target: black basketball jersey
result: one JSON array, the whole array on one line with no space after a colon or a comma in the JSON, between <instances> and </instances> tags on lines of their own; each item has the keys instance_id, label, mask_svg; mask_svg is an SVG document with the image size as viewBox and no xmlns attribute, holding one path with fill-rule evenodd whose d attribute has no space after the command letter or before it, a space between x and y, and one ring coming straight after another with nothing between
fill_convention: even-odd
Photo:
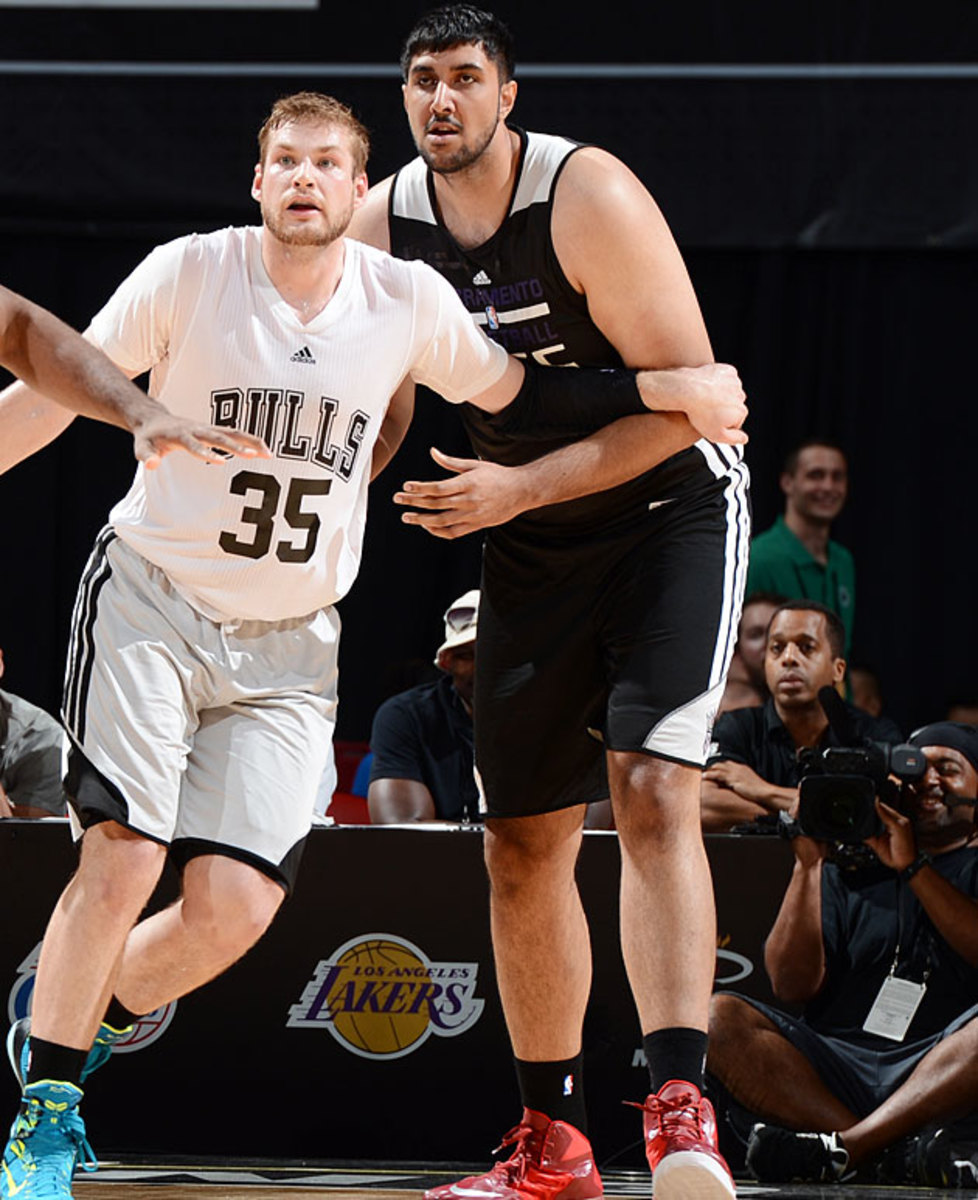
<instances>
[{"instance_id":1,"label":"black basketball jersey","mask_svg":"<svg viewBox=\"0 0 978 1200\"><path fill-rule=\"evenodd\" d=\"M564 166L581 145L563 137L514 130L520 137L519 161L509 210L499 229L483 244L470 250L459 246L440 218L431 172L419 156L395 175L389 195L389 225L391 252L398 257L424 260L450 281L476 322L508 351L550 366L621 366L621 357L590 317L585 296L574 289L561 268L552 242L551 223L555 188ZM684 477L699 455L688 450L637 479L604 492L525 513L513 523L555 526L599 524L638 508L647 511L648 498L676 484L676 467ZM477 455L509 466L524 463L573 440L575 436L507 439L500 436L476 407L462 405L464 422Z\"/></svg>"}]
</instances>

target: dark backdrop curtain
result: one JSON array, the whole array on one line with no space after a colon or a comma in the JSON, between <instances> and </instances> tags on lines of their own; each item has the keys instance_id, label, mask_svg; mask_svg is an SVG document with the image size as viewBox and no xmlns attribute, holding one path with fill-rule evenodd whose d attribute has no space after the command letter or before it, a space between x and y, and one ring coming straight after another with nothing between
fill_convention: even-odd
<instances>
[{"instance_id":1,"label":"dark backdrop curtain","mask_svg":"<svg viewBox=\"0 0 978 1200\"><path fill-rule=\"evenodd\" d=\"M626 160L657 197L684 249L719 358L737 363L748 387L756 528L765 528L781 508L776 476L783 453L796 440L815 432L839 440L850 453L853 493L836 533L855 553L858 575L855 656L879 671L890 711L905 726L941 715L951 694L978 694L978 667L971 615L972 463L976 432L973 333L978 257L978 162L972 145L978 114L978 8L969 0L934 0L927 5L869 0L824 0L819 4L709 0L658 6L616 0L580 20L558 0L542 0L531 10L505 0L495 7L514 26L523 73L516 117L520 123L603 145ZM322 5L302 12L0 10L0 279L81 327L152 245L182 234L256 219L249 190L257 128L274 97L308 86L333 92L354 106L373 132L372 179L381 179L411 154L393 64L413 7L398 22L378 22L375 7ZM92 539L132 474L129 438L80 420L57 443L1 479L0 643L7 657L6 686L56 710L74 588ZM340 733L365 738L376 703L434 653L446 604L478 580L479 539L444 544L400 524L389 495L405 477L429 477L428 446L465 450L453 411L433 399L423 404L399 459L375 485L362 575L344 604ZM342 66L374 63L374 73Z\"/></svg>"}]
</instances>

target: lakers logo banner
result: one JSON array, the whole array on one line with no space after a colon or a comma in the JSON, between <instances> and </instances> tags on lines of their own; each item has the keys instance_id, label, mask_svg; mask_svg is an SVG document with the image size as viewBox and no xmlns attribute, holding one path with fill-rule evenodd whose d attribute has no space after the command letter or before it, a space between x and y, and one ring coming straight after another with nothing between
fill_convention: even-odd
<instances>
[{"instance_id":1,"label":"lakers logo banner","mask_svg":"<svg viewBox=\"0 0 978 1200\"><path fill-rule=\"evenodd\" d=\"M371 1059L394 1059L416 1051L431 1035L449 1037L461 1035L480 1018L485 1001L475 996L479 963L467 962L431 962L420 948L405 939L384 932L358 936L338 948L328 959L319 962L298 1003L290 1008L287 1027L326 1029L347 1051Z\"/></svg>"}]
</instances>

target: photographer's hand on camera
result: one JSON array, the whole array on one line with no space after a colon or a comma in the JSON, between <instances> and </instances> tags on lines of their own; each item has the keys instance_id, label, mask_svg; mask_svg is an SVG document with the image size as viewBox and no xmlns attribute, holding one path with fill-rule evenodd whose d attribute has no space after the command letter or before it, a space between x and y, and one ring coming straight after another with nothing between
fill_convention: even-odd
<instances>
[{"instance_id":1,"label":"photographer's hand on camera","mask_svg":"<svg viewBox=\"0 0 978 1200\"><path fill-rule=\"evenodd\" d=\"M880 835L866 839L865 844L869 846L883 864L899 872L911 866L917 858L917 843L912 823L909 818L877 798L875 805L876 811L885 828Z\"/></svg>"}]
</instances>

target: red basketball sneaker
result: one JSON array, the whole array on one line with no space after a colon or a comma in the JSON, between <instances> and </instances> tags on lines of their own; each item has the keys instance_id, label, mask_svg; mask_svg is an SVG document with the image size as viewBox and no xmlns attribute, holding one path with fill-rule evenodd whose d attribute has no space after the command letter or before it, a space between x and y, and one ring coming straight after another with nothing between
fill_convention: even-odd
<instances>
[{"instance_id":1,"label":"red basketball sneaker","mask_svg":"<svg viewBox=\"0 0 978 1200\"><path fill-rule=\"evenodd\" d=\"M516 1148L509 1159L495 1164L488 1173L425 1191L425 1200L533 1200L594 1200L603 1195L603 1188L588 1140L572 1125L559 1121L550 1121L546 1115L524 1108L521 1124L507 1133L497 1151L515 1143Z\"/></svg>"},{"instance_id":2,"label":"red basketball sneaker","mask_svg":"<svg viewBox=\"0 0 978 1200\"><path fill-rule=\"evenodd\" d=\"M652 1188L654 1200L729 1200L736 1195L731 1173L717 1148L716 1122L713 1107L691 1083L673 1080L665 1084L657 1094L649 1095L642 1107L644 1114L644 1131L647 1157L653 1176Z\"/></svg>"}]
</instances>

